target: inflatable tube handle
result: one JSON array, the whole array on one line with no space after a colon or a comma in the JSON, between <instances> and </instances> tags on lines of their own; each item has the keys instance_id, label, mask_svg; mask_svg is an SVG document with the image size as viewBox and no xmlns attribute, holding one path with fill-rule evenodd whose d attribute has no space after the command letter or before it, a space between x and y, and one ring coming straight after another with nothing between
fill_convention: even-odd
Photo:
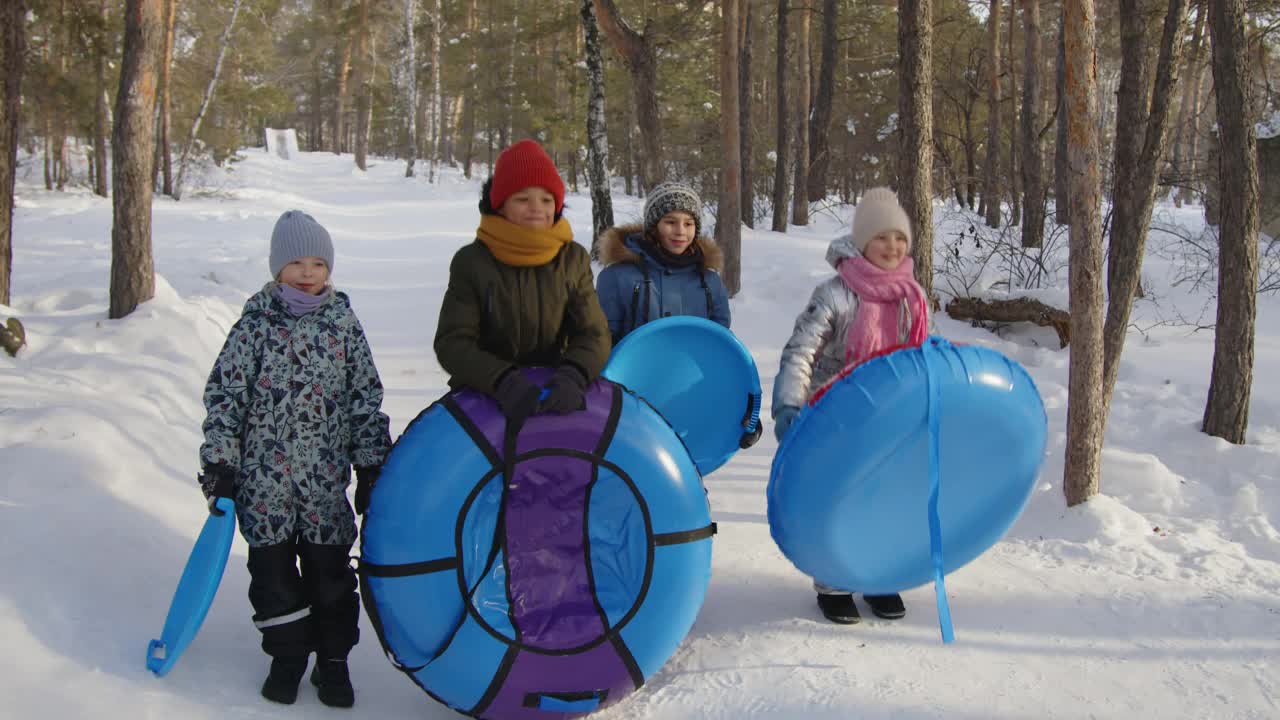
<instances>
[{"instance_id":1,"label":"inflatable tube handle","mask_svg":"<svg viewBox=\"0 0 1280 720\"><path fill-rule=\"evenodd\" d=\"M927 382L927 418L929 434L929 474L930 490L928 504L928 516L931 556L934 571L936 602L939 624L943 642L948 644L954 641L954 631L945 588L943 554L938 506L940 489L939 394L935 366L930 363L930 357L945 340L931 338L922 345L922 358L925 366Z\"/></svg>"},{"instance_id":2,"label":"inflatable tube handle","mask_svg":"<svg viewBox=\"0 0 1280 720\"><path fill-rule=\"evenodd\" d=\"M762 433L762 425L760 418L762 400L760 393L749 393L748 398L746 412L743 419L743 425L744 431L740 438L739 449L748 449L758 441Z\"/></svg>"}]
</instances>

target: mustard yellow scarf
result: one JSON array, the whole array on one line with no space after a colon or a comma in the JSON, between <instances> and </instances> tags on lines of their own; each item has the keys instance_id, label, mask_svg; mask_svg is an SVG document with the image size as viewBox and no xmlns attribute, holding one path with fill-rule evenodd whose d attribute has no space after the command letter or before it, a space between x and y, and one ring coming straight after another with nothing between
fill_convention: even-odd
<instances>
[{"instance_id":1,"label":"mustard yellow scarf","mask_svg":"<svg viewBox=\"0 0 1280 720\"><path fill-rule=\"evenodd\" d=\"M573 241L572 230L567 220L562 218L549 229L531 229L516 224L496 215L483 215L476 236L494 255L498 260L508 265L525 267L542 265L551 261L563 246Z\"/></svg>"}]
</instances>

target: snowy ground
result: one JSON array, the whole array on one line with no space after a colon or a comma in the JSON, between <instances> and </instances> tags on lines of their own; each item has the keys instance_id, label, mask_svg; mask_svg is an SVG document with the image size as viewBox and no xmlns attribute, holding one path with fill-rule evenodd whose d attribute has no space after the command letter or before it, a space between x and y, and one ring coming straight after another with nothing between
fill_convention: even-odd
<instances>
[{"instance_id":1,"label":"snowy ground","mask_svg":"<svg viewBox=\"0 0 1280 720\"><path fill-rule=\"evenodd\" d=\"M143 668L146 643L159 632L173 585L206 511L193 480L203 412L199 396L210 365L244 299L266 281L266 239L279 212L296 206L312 213L333 232L337 253L334 281L350 294L370 339L385 385L393 435L446 387L430 346L450 255L474 236L478 184L449 171L438 185L403 177L403 164L380 159L364 174L347 157L304 153L289 161L248 149L244 162L180 203L156 198L153 235L159 288L156 298L123 321L106 321L111 203L81 190L53 193L20 176L14 235L13 308L28 327L29 347L13 360L0 353L0 562L1 716L192 718L333 716L306 687L296 707L273 706L256 695L266 668L249 615L245 547L238 537L223 585L200 635L170 676L158 680ZM930 586L905 593L908 618L834 626L818 615L809 585L771 543L763 494L775 445L771 434L707 479L718 534L708 598L685 644L645 688L601 718L1280 718L1280 390L1270 373L1280 359L1280 313L1276 298L1260 299L1250 444L1239 448L1199 433L1213 349L1212 333L1165 325L1129 337L1104 451L1103 496L1067 511L1061 493L1068 355L1046 329L1016 329L1004 338L940 317L940 330L953 339L993 346L1026 365L1043 394L1050 425L1049 448L1037 492L1005 540L947 580L958 642L941 644ZM755 355L768 399L780 349L812 285L829 272L821 255L849 214L844 207L787 234L745 232L742 293L733 301L734 329ZM391 668L367 623L351 664L358 697L351 717L456 717ZM1146 327L1176 309L1196 318L1209 295L1183 288L1137 306L1135 324ZM590 198L572 194L567 212L581 241L589 237ZM1171 265L1153 256L1144 275L1151 287L1166 288ZM1162 216L1196 227L1198 208L1161 207ZM638 200L614 197L620 222L639 216ZM940 240L961 230L943 219Z\"/></svg>"}]
</instances>

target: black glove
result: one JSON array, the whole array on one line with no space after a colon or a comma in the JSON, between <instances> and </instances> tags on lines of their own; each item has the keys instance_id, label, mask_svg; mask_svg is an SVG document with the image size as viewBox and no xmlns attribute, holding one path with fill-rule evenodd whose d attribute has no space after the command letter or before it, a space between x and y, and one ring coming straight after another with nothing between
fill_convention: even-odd
<instances>
[{"instance_id":1,"label":"black glove","mask_svg":"<svg viewBox=\"0 0 1280 720\"><path fill-rule=\"evenodd\" d=\"M202 490L208 501L208 507L211 514L222 515L221 511L216 508L217 499L223 498L234 499L236 472L222 462L205 466L204 472L200 478Z\"/></svg>"},{"instance_id":2,"label":"black glove","mask_svg":"<svg viewBox=\"0 0 1280 720\"><path fill-rule=\"evenodd\" d=\"M585 405L584 391L588 382L582 372L572 365L566 364L558 367L548 385L548 393L538 406L538 411L562 414L584 409Z\"/></svg>"},{"instance_id":3,"label":"black glove","mask_svg":"<svg viewBox=\"0 0 1280 720\"><path fill-rule=\"evenodd\" d=\"M539 397L541 389L526 379L519 368L513 368L505 373L499 381L495 389L494 397L509 422L522 423L537 410Z\"/></svg>"},{"instance_id":4,"label":"black glove","mask_svg":"<svg viewBox=\"0 0 1280 720\"><path fill-rule=\"evenodd\" d=\"M372 491L380 476L381 466L355 467L357 479L354 501L354 507L356 514L363 515L368 508Z\"/></svg>"}]
</instances>

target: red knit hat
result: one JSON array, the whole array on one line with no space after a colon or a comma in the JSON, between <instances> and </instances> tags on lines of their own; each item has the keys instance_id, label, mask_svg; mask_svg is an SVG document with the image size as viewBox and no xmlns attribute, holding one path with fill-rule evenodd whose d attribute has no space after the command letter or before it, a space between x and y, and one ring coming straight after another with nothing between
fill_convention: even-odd
<instances>
[{"instance_id":1,"label":"red knit hat","mask_svg":"<svg viewBox=\"0 0 1280 720\"><path fill-rule=\"evenodd\" d=\"M565 186L552 160L540 145L532 140L523 140L505 149L499 156L496 162L490 192L490 205L495 211L500 208L508 197L525 188L537 186L545 189L554 196L556 205L555 212L560 213L564 205Z\"/></svg>"}]
</instances>

